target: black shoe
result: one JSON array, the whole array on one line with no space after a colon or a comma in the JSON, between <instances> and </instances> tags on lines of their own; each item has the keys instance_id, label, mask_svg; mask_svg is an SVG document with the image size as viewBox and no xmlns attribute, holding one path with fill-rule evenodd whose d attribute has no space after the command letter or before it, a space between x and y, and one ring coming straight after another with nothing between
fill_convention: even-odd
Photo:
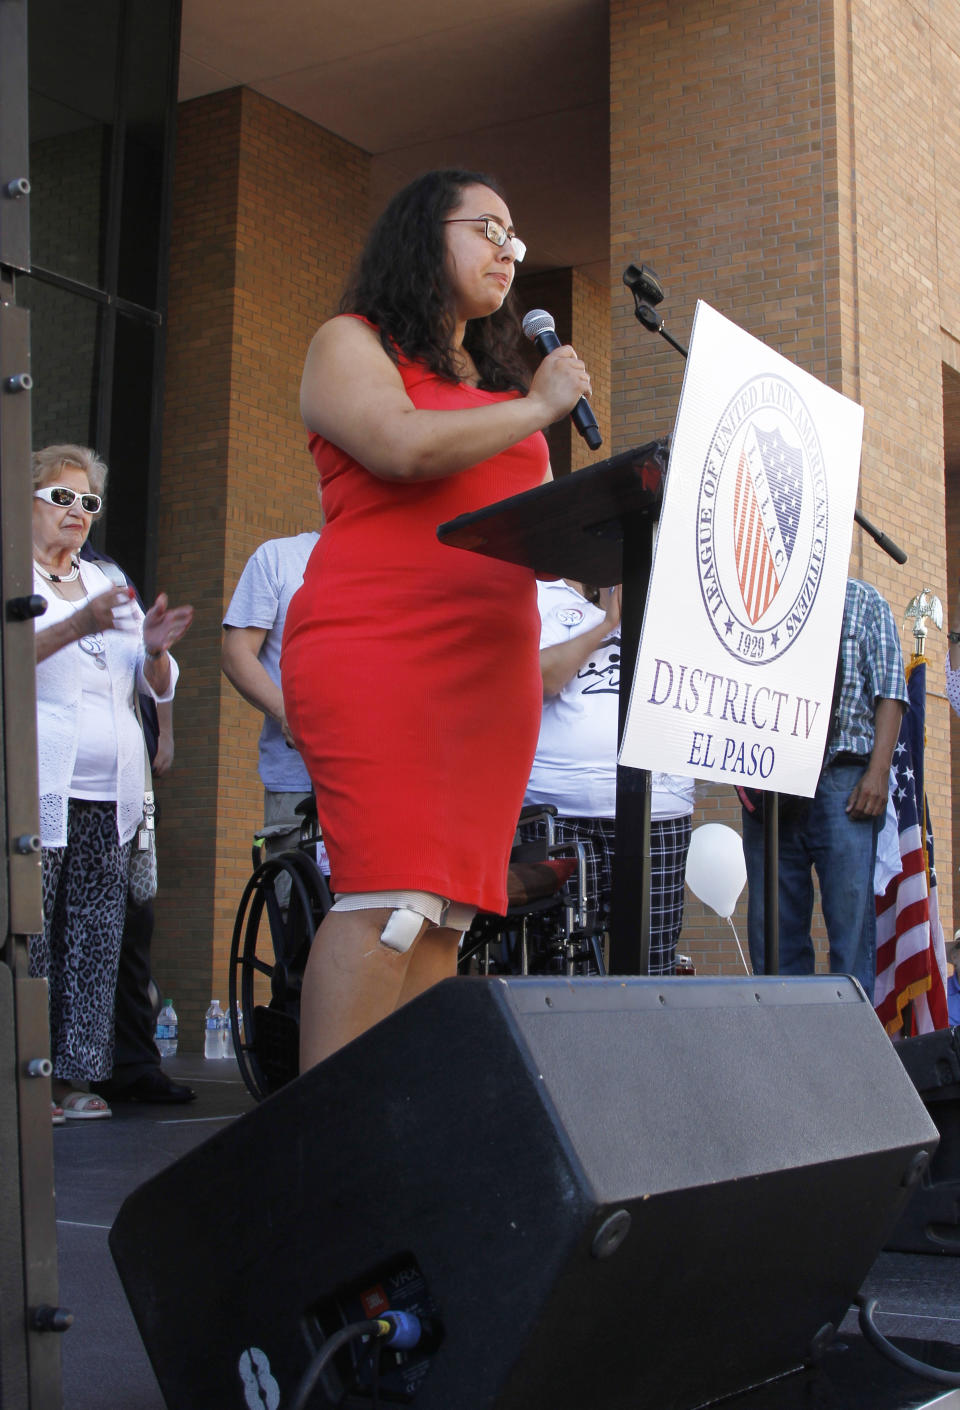
<instances>
[{"instance_id":1,"label":"black shoe","mask_svg":"<svg viewBox=\"0 0 960 1410\"><path fill-rule=\"evenodd\" d=\"M157 1066L149 1069L131 1083L119 1086L112 1081L94 1084L96 1092L113 1103L125 1101L160 1104L185 1104L195 1099L195 1090L174 1082Z\"/></svg>"}]
</instances>

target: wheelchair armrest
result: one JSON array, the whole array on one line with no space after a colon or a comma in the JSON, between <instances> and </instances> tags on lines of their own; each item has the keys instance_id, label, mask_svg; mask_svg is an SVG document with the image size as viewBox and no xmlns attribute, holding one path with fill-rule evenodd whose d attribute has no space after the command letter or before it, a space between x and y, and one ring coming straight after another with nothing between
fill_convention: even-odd
<instances>
[{"instance_id":1,"label":"wheelchair armrest","mask_svg":"<svg viewBox=\"0 0 960 1410\"><path fill-rule=\"evenodd\" d=\"M285 822L274 824L268 824L258 829L254 836L254 842L255 846L260 840L267 840L288 835L291 831L290 823Z\"/></svg>"},{"instance_id":2,"label":"wheelchair armrest","mask_svg":"<svg viewBox=\"0 0 960 1410\"><path fill-rule=\"evenodd\" d=\"M519 861L543 860L547 854L547 849L553 845L555 840L554 820L558 811L554 805L546 804L528 804L521 809L510 860ZM524 842L519 836L519 826L530 823L544 823L547 835L541 840L533 842Z\"/></svg>"},{"instance_id":3,"label":"wheelchair armrest","mask_svg":"<svg viewBox=\"0 0 960 1410\"><path fill-rule=\"evenodd\" d=\"M566 892L569 899L573 901L575 913L573 917L574 928L592 932L599 922L599 911L590 908L588 904L587 879L588 860L592 850L586 843L572 841L554 845L548 849L548 857L559 859L572 856L576 863L575 873L566 884L566 888L575 882L574 896L570 898L568 888Z\"/></svg>"}]
</instances>

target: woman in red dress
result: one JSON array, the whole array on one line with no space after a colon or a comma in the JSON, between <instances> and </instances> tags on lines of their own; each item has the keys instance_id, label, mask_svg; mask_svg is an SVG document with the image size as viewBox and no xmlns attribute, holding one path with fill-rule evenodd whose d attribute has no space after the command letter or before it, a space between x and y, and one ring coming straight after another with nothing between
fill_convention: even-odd
<instances>
[{"instance_id":1,"label":"woman in red dress","mask_svg":"<svg viewBox=\"0 0 960 1410\"><path fill-rule=\"evenodd\" d=\"M542 696L539 669L539 619L532 571L439 544L435 528L448 519L540 484L550 475L543 430L591 392L587 369L570 346L560 347L544 359L528 386L518 348L519 324L509 299L516 261L524 254L505 201L490 179L471 172L439 171L422 176L394 197L372 231L342 314L322 326L311 343L302 380L301 407L321 481L325 525L285 624L282 670L286 717L314 783L337 898L312 947L301 1000L301 1070L320 1060L455 969L459 939L477 909L504 911L509 852L537 740Z\"/></svg>"}]
</instances>

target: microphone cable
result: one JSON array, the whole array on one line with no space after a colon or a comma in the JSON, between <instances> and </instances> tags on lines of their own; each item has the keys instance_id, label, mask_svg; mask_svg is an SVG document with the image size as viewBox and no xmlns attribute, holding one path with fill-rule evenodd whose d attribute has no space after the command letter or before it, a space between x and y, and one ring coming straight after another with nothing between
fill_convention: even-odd
<instances>
[{"instance_id":1,"label":"microphone cable","mask_svg":"<svg viewBox=\"0 0 960 1410\"><path fill-rule=\"evenodd\" d=\"M955 1387L960 1385L960 1372L947 1370L916 1359L898 1348L881 1333L874 1322L874 1314L878 1306L877 1298L858 1295L855 1301L858 1311L860 1328L866 1340L879 1352L899 1367L919 1377L936 1383Z\"/></svg>"},{"instance_id":2,"label":"microphone cable","mask_svg":"<svg viewBox=\"0 0 960 1410\"><path fill-rule=\"evenodd\" d=\"M379 1370L379 1353L382 1344L400 1349L408 1349L417 1345L421 1335L421 1323L415 1315L401 1312L388 1312L375 1319L347 1324L327 1339L309 1363L295 1391L288 1410L304 1410L319 1378L328 1364L340 1349L352 1341L372 1339L376 1344L377 1364L374 1371L374 1391L378 1392Z\"/></svg>"}]
</instances>

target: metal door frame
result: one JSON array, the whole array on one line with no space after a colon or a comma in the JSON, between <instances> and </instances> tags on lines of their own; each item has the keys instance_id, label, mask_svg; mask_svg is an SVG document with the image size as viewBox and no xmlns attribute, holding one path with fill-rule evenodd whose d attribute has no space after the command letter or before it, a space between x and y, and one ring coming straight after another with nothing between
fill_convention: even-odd
<instances>
[{"instance_id":1,"label":"metal door frame","mask_svg":"<svg viewBox=\"0 0 960 1410\"><path fill-rule=\"evenodd\" d=\"M28 977L26 937L42 928L41 863L38 820L34 614L38 601L32 597L30 462L31 444L29 312L15 306L15 274L29 269L29 218L27 0L0 0L0 585L0 782L4 804L0 812L0 1066L0 1405L35 1410L60 1410L62 1399L59 1337L50 1333L66 1322L58 1302L48 1019L46 982Z\"/></svg>"}]
</instances>

